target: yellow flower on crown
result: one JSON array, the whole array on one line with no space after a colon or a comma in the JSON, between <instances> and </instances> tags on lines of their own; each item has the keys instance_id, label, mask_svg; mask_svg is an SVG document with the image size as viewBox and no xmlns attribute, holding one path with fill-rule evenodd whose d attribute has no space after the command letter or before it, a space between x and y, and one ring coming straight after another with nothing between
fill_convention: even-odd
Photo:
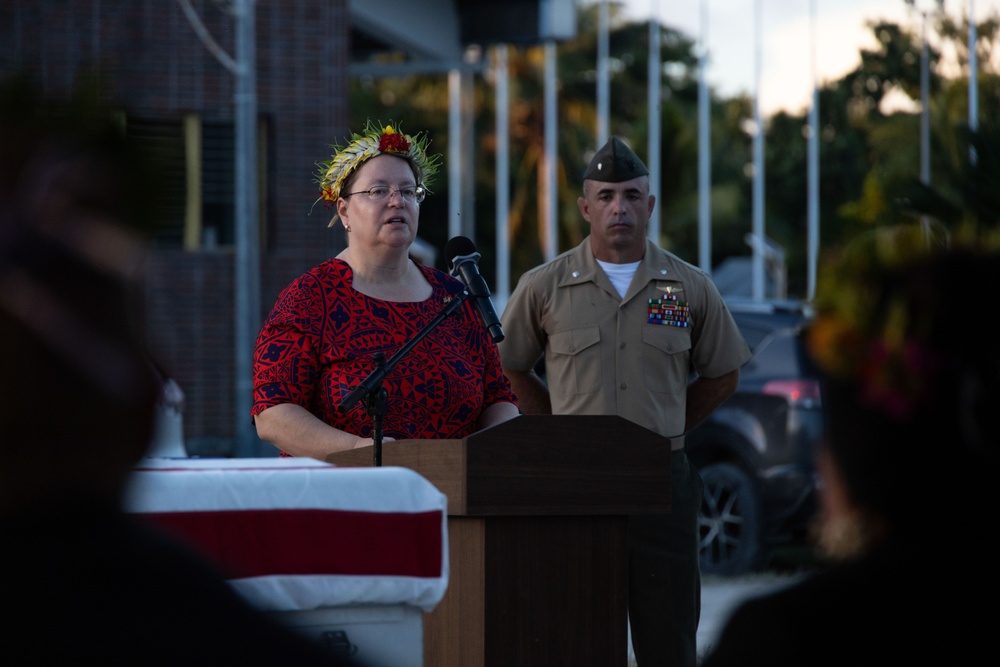
<instances>
[{"instance_id":1,"label":"yellow flower on crown","mask_svg":"<svg viewBox=\"0 0 1000 667\"><path fill-rule=\"evenodd\" d=\"M321 189L320 199L325 200L327 207L334 205L340 197L344 183L366 161L380 154L393 154L408 158L416 168L418 185L429 191L428 184L439 168L440 155L427 156L427 148L430 142L425 132L412 135L404 134L399 126L374 124L369 120L362 134L353 133L351 140L344 145L332 145L334 153L331 159L318 164L317 181Z\"/></svg>"}]
</instances>

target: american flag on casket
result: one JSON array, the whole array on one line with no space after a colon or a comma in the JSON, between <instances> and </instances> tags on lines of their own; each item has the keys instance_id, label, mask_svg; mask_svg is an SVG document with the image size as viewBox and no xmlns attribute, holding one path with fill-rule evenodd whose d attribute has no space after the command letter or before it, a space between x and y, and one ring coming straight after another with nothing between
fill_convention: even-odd
<instances>
[{"instance_id":1,"label":"american flag on casket","mask_svg":"<svg viewBox=\"0 0 1000 667\"><path fill-rule=\"evenodd\" d=\"M133 473L125 509L187 542L223 572L233 587L253 604L265 611L293 611L362 604L408 604L430 612L442 598L448 585L447 498L420 474L402 467L341 468L311 459L297 458L225 459L149 459L144 459Z\"/></svg>"}]
</instances>

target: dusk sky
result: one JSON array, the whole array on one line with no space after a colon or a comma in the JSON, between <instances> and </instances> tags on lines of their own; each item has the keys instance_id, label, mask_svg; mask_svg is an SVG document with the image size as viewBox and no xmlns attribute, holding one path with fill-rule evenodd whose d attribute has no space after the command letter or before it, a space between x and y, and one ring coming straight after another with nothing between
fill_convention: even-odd
<instances>
[{"instance_id":1,"label":"dusk sky","mask_svg":"<svg viewBox=\"0 0 1000 667\"><path fill-rule=\"evenodd\" d=\"M912 11L903 0L625 0L626 12L630 18L646 20L655 13L665 25L679 28L697 41L706 28L709 57L708 82L720 95L753 94L757 86L756 65L760 43L760 105L766 115L780 108L798 112L810 103L815 59L815 74L820 80L836 78L857 65L859 48L873 45L872 32L864 26L868 19L884 18L919 27L920 15ZM973 11L978 20L1000 9L1000 0L972 0ZM944 0L945 11L957 18L969 12L970 0ZM763 39L757 40L756 3L761 2L760 31ZM918 8L935 8L935 0L915 0ZM707 26L703 26L702 9L707 8ZM814 8L815 23L810 15Z\"/></svg>"}]
</instances>

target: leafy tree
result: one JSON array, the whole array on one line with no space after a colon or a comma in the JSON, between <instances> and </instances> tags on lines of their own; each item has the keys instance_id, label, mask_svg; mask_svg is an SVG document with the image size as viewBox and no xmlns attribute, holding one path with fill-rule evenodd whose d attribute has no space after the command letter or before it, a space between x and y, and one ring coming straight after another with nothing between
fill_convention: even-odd
<instances>
[{"instance_id":1,"label":"leafy tree","mask_svg":"<svg viewBox=\"0 0 1000 667\"><path fill-rule=\"evenodd\" d=\"M969 62L967 17L960 23L947 16L941 16L935 28L955 54L966 75L940 81L941 85L931 104L932 136L932 177L929 185L923 183L909 171L898 170L898 177L884 186L894 217L929 218L936 220L953 232L970 225L986 230L1000 226L1000 197L995 186L1000 178L1000 127L993 111L1000 102L1000 79L993 56L1000 31L1000 15L993 14L977 26L977 41L979 108L984 112L978 131L973 131L968 124Z\"/></svg>"},{"instance_id":2,"label":"leafy tree","mask_svg":"<svg viewBox=\"0 0 1000 667\"><path fill-rule=\"evenodd\" d=\"M696 59L693 40L678 31L661 26L662 82L660 200L666 239L684 256L694 258L697 246L697 102ZM508 62L510 86L510 213L512 278L543 261L540 238L541 196L544 148L544 49L540 46L509 48ZM596 149L597 9L595 4L578 12L578 38L558 45L558 236L560 250L578 244L588 231L575 203L581 194L583 169ZM426 130L432 135L434 151L447 151L447 79L442 75L424 75L393 78L362 78L352 82L352 126L362 123L368 118L404 120L406 130ZM610 132L624 136L642 156L648 139L647 81L649 25L623 22L619 6L610 5ZM492 220L494 216L495 102L490 77L475 77L476 217L485 274L492 270ZM743 163L750 150L745 135L735 140L721 140L722 173L734 173L737 182L721 189L719 210L733 220L742 214ZM435 222L447 216L447 179L442 175L421 210L421 235L438 247L445 243L446 226ZM733 112L745 103L714 102L714 123L724 128L738 126Z\"/></svg>"},{"instance_id":3,"label":"leafy tree","mask_svg":"<svg viewBox=\"0 0 1000 667\"><path fill-rule=\"evenodd\" d=\"M821 247L836 245L867 229L929 214L952 226L968 220L996 224L999 149L996 124L988 117L976 134L966 128L968 77L947 78L936 72L944 51L956 53L960 65L967 67L966 25L943 16L935 26L943 49L931 48L932 189L918 183L920 116L888 107L893 94L920 98L920 38L911 29L885 20L871 23L876 46L862 51L858 67L821 87L819 94ZM662 43L659 196L663 244L687 260L698 256L698 145L697 60L693 39L676 30L660 25ZM510 212L512 280L543 261L540 235L544 192L544 48L540 46L509 47L510 121ZM578 11L578 37L558 45L558 248L575 246L588 231L577 209L582 172L596 148L597 5L589 5ZM710 115L712 176L711 191L713 263L750 252L742 238L750 229L752 193L751 138L744 128L752 113L752 101L744 96L722 99L712 94ZM806 280L807 115L779 113L765 127L766 231L786 249L790 295L803 294ZM352 83L352 126L371 118L402 121L407 131L428 130L434 141L433 150L448 153L448 81L442 74L377 79L361 78ZM649 25L622 21L618 5L611 3L609 131L624 137L644 156L648 138L647 82ZM474 77L475 210L484 273L492 280L495 196L495 99L491 69ZM978 23L981 109L1000 108L1000 81L992 58L1000 33L1000 20L995 14ZM439 248L447 241L447 177L442 174L421 210L421 235ZM969 146L976 148L977 162L969 161Z\"/></svg>"},{"instance_id":4,"label":"leafy tree","mask_svg":"<svg viewBox=\"0 0 1000 667\"><path fill-rule=\"evenodd\" d=\"M820 180L823 247L840 244L863 230L929 215L952 228L973 218L981 223L996 217L994 186L1000 176L992 156L1000 152L989 116L978 134L970 134L967 125L968 77L946 78L936 72L942 52L930 47L931 189L919 182L920 146L920 114L887 108L890 93L903 94L913 100L920 100L920 37L905 27L883 20L869 25L877 39L875 48L862 50L860 66L820 90ZM803 182L806 166L803 141L796 136L797 125L806 125L806 115L778 115L771 120L767 135L768 231L790 249L804 248L805 211ZM999 81L991 55L998 36L998 19L994 15L979 24L980 87L982 109L997 109ZM937 28L943 48L958 54L958 63L968 67L967 26L941 16ZM802 257L793 251L789 254L790 286L795 291ZM975 164L969 163L969 142L982 147L983 159Z\"/></svg>"}]
</instances>

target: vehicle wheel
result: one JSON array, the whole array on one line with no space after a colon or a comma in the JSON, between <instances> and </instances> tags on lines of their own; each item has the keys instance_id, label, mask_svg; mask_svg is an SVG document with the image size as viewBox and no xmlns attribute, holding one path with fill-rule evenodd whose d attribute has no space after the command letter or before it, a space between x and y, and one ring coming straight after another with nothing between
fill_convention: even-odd
<instances>
[{"instance_id":1,"label":"vehicle wheel","mask_svg":"<svg viewBox=\"0 0 1000 667\"><path fill-rule=\"evenodd\" d=\"M761 549L760 538L760 511L753 483L746 473L737 466L726 463L707 465L699 471L704 483L704 488L699 526L700 530L700 565L703 573L730 576L747 572L757 565Z\"/></svg>"}]
</instances>

